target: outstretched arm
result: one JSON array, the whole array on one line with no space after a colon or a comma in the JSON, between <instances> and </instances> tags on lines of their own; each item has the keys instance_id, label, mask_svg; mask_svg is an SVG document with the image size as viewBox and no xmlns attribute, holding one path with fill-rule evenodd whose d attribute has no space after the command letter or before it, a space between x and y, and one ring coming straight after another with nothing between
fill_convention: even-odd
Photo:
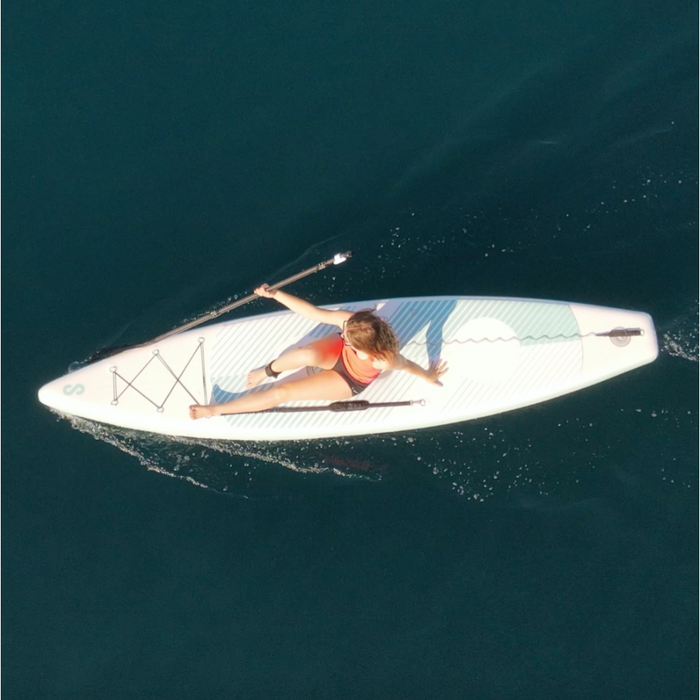
<instances>
[{"instance_id":1,"label":"outstretched arm","mask_svg":"<svg viewBox=\"0 0 700 700\"><path fill-rule=\"evenodd\" d=\"M431 364L427 370L414 362L404 357L398 353L387 365L386 369L393 370L402 370L414 375L422 378L429 382L442 386L442 384L438 379L448 371L447 363L443 360L439 360Z\"/></svg>"},{"instance_id":2,"label":"outstretched arm","mask_svg":"<svg viewBox=\"0 0 700 700\"><path fill-rule=\"evenodd\" d=\"M274 299L288 308L292 311L308 319L321 323L343 327L343 323L351 317L352 312L344 310L333 310L322 309L306 301L280 290L270 290L268 284L264 284L254 290L255 294L266 298L270 298Z\"/></svg>"}]
</instances>

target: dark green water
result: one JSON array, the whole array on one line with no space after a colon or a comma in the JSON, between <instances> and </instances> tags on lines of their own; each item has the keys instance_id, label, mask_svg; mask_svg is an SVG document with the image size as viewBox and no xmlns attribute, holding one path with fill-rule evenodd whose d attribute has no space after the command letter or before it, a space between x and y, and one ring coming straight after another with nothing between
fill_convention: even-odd
<instances>
[{"instance_id":1,"label":"dark green water","mask_svg":"<svg viewBox=\"0 0 700 700\"><path fill-rule=\"evenodd\" d=\"M638 699L697 697L698 525L698 78L697 6L684 2L488 3L164 3L98 4L13 2L3 7L3 309L2 690L6 698L315 698ZM37 403L36 389L104 345L143 341L255 285L287 276L347 248L356 252L347 266L303 280L291 290L318 303L390 296L476 294L561 299L648 311L656 320L661 352L655 364L568 397L510 414L423 432L305 444L193 445L61 422ZM260 301L239 313L266 309Z\"/></svg>"}]
</instances>

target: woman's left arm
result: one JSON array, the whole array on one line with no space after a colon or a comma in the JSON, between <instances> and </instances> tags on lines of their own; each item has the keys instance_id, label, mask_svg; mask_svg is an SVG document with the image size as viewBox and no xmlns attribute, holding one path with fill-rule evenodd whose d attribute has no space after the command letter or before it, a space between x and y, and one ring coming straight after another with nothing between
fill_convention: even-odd
<instances>
[{"instance_id":1,"label":"woman's left arm","mask_svg":"<svg viewBox=\"0 0 700 700\"><path fill-rule=\"evenodd\" d=\"M394 370L401 370L422 378L429 382L442 386L442 384L438 379L448 371L447 363L443 360L439 360L432 362L427 370L414 362L402 356L401 354L397 354L391 361L386 363L386 366L381 369Z\"/></svg>"}]
</instances>

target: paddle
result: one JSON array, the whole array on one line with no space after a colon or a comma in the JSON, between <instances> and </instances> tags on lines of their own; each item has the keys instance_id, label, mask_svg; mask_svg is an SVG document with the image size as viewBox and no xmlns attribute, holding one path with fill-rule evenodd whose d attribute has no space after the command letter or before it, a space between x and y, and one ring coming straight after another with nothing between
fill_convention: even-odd
<instances>
[{"instance_id":1,"label":"paddle","mask_svg":"<svg viewBox=\"0 0 700 700\"><path fill-rule=\"evenodd\" d=\"M219 309L211 311L189 322L171 330L143 343L132 345L107 348L97 351L92 357L88 359L87 363L102 359L127 350L148 346L161 341L171 336L193 328L207 321L214 319L223 314L240 307L259 297L255 294L251 294ZM352 251L346 251L301 272L291 276L269 287L273 291L281 288L291 283L322 270L331 265L338 265L345 261L352 256Z\"/></svg>"}]
</instances>

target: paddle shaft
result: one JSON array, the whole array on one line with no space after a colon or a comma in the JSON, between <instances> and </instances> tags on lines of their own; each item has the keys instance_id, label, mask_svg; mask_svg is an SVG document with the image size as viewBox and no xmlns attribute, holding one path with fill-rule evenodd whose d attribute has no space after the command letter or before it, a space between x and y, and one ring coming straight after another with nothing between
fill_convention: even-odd
<instances>
[{"instance_id":1,"label":"paddle shaft","mask_svg":"<svg viewBox=\"0 0 700 700\"><path fill-rule=\"evenodd\" d=\"M167 332L141 345L145 346L158 342L178 333L191 329L207 321L214 319L223 314L240 307L260 297L254 293L241 299L231 303L217 310L212 311L200 317ZM272 292L305 277L322 270L331 265L343 262L353 254L350 250L342 254L338 254L331 258L301 272L291 276L269 287Z\"/></svg>"},{"instance_id":2,"label":"paddle shaft","mask_svg":"<svg viewBox=\"0 0 700 700\"><path fill-rule=\"evenodd\" d=\"M241 299L231 303L217 310L208 313L145 342L138 344L104 349L95 353L87 362L92 362L124 351L148 346L161 341L169 337L193 328L232 310L240 307L259 297L253 293ZM272 292L298 280L322 270L331 265L340 264L352 256L351 250L344 253L337 254L333 257L287 278L269 287Z\"/></svg>"}]
</instances>

